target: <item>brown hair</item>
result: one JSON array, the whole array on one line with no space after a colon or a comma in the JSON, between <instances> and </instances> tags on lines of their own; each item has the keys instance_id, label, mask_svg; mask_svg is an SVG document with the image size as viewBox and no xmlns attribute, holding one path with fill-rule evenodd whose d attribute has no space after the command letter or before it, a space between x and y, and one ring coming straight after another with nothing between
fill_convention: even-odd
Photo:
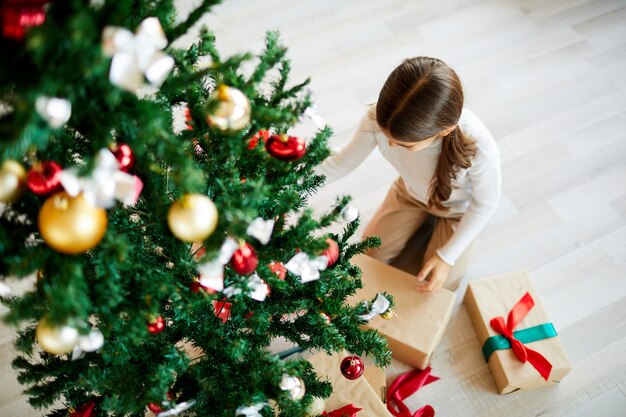
<instances>
[{"instance_id":1,"label":"brown hair","mask_svg":"<svg viewBox=\"0 0 626 417\"><path fill-rule=\"evenodd\" d=\"M408 58L390 74L381 90L376 106L376 120L380 127L391 135L393 139L404 142L417 142L438 135L441 131L456 125L455 129L442 140L442 148L436 171L431 181L428 206L446 210L442 203L448 199L452 191L452 182L460 168L465 169L471 167L471 157L476 154L476 143L461 132L458 123L463 107L463 93L461 83L456 73L441 60L427 57Z\"/></svg>"}]
</instances>

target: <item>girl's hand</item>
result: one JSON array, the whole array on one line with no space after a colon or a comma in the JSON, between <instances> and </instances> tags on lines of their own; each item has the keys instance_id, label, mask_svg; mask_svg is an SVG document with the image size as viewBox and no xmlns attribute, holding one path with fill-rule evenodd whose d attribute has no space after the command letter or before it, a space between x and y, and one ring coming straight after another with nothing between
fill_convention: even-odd
<instances>
[{"instance_id":1,"label":"girl's hand","mask_svg":"<svg viewBox=\"0 0 626 417\"><path fill-rule=\"evenodd\" d=\"M424 265L422 269L417 276L417 281L423 282L430 273L430 278L427 284L418 286L417 290L421 292L432 292L442 288L443 285L448 277L451 266L441 259L439 256L435 255L429 259Z\"/></svg>"}]
</instances>

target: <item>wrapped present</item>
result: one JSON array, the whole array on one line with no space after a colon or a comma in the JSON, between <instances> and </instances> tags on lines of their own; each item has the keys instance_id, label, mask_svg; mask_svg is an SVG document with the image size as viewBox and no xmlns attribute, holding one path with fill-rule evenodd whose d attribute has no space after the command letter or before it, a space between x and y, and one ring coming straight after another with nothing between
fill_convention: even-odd
<instances>
[{"instance_id":1,"label":"wrapped present","mask_svg":"<svg viewBox=\"0 0 626 417\"><path fill-rule=\"evenodd\" d=\"M352 259L353 263L362 269L362 275L363 287L349 301L354 303L360 300L372 300L378 293L387 292L394 297L395 307L394 316L388 321L377 315L368 322L369 327L377 330L387 338L393 357L417 369L425 369L429 364L433 354L442 337L451 315L456 295L445 288L432 293L421 293L416 290L417 284L416 277L365 255L360 255Z\"/></svg>"},{"instance_id":2,"label":"wrapped present","mask_svg":"<svg viewBox=\"0 0 626 417\"><path fill-rule=\"evenodd\" d=\"M515 272L504 275L470 282L464 300L478 337L486 360L493 376L499 393L504 394L519 390L553 385L561 380L572 369L562 344L544 308L539 301L535 288L526 272Z\"/></svg>"},{"instance_id":3,"label":"wrapped present","mask_svg":"<svg viewBox=\"0 0 626 417\"><path fill-rule=\"evenodd\" d=\"M362 409L355 415L358 417L392 417L378 396L374 391L365 378L361 377L354 380L350 380L344 377L341 372L340 367L341 362L348 354L344 352L330 356L322 352L307 358L313 366L316 372L322 380L326 379L333 385L333 394L327 399L325 408L327 415L333 416L335 411L339 412L342 408L352 406L352 409Z\"/></svg>"},{"instance_id":4,"label":"wrapped present","mask_svg":"<svg viewBox=\"0 0 626 417\"><path fill-rule=\"evenodd\" d=\"M383 403L386 403L387 393L387 387L385 370L374 365L373 361L369 360L366 357L365 363L365 367L364 376L371 387L376 392Z\"/></svg>"}]
</instances>

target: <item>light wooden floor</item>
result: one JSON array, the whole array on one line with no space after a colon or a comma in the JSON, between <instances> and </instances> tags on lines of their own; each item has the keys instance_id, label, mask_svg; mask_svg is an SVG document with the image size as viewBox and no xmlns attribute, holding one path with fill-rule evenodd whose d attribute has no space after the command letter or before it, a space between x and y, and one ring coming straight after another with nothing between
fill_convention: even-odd
<instances>
[{"instance_id":1,"label":"light wooden floor","mask_svg":"<svg viewBox=\"0 0 626 417\"><path fill-rule=\"evenodd\" d=\"M374 101L385 77L405 56L426 55L440 57L456 69L464 82L468 106L480 116L495 136L503 154L504 192L499 210L484 232L482 242L468 276L469 280L519 269L528 269L562 338L575 369L558 387L498 397L464 307L459 304L433 363L434 373L442 378L411 397L411 405L431 404L439 416L517 416L618 417L626 414L626 1L504 0L321 0L309 1L275 0L258 1L230 0L204 21L216 31L223 54L261 48L264 29L280 29L294 63L294 81L310 75L319 113L338 132L332 141L335 146L348 140L367 103ZM393 170L376 151L358 170L312 199L313 205L323 211L339 193L352 193L365 221L370 218L394 177ZM10 366L12 332L0 326L0 416L38 416L25 403ZM389 379L407 368L397 362L387 371Z\"/></svg>"}]
</instances>

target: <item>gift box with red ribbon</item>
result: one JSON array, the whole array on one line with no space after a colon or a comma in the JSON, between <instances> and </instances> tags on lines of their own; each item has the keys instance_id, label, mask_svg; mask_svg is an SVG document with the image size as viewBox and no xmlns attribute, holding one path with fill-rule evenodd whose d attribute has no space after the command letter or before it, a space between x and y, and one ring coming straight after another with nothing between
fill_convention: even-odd
<instances>
[{"instance_id":1,"label":"gift box with red ribbon","mask_svg":"<svg viewBox=\"0 0 626 417\"><path fill-rule=\"evenodd\" d=\"M360 378L354 380L350 380L344 377L341 372L340 367L341 361L349 354L345 352L331 356L321 352L307 358L321 379L329 381L332 385L333 389L332 395L326 400L325 407L325 415L332 417L340 416L357 417L393 417L387 410L380 397L371 387L365 377L361 376Z\"/></svg>"},{"instance_id":2,"label":"gift box with red ribbon","mask_svg":"<svg viewBox=\"0 0 626 417\"><path fill-rule=\"evenodd\" d=\"M539 299L531 280L526 272L515 272L504 275L470 282L464 300L482 348L483 355L493 376L499 393L505 394L518 390L549 386L559 382L571 369L571 365L556 330Z\"/></svg>"},{"instance_id":3,"label":"gift box with red ribbon","mask_svg":"<svg viewBox=\"0 0 626 417\"><path fill-rule=\"evenodd\" d=\"M378 293L386 292L394 297L395 310L391 319L387 320L377 315L368 322L367 326L377 330L386 337L394 358L399 360L417 369L426 369L431 361L433 353L441 340L450 318L456 297L454 293L444 289L431 293L418 292L416 277L368 256L360 255L353 258L352 262L361 268L363 287L349 301L355 303L371 299Z\"/></svg>"}]
</instances>

